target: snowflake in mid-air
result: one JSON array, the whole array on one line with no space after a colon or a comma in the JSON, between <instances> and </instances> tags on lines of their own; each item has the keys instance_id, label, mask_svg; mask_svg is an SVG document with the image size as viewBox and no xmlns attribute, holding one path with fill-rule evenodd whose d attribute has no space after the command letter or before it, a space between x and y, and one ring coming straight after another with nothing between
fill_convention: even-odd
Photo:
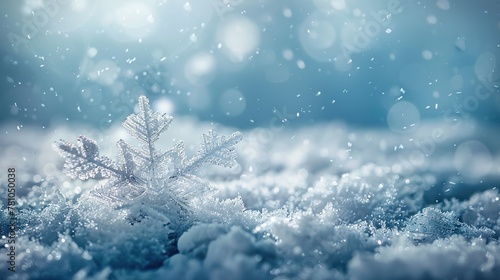
<instances>
[{"instance_id":1,"label":"snowflake in mid-air","mask_svg":"<svg viewBox=\"0 0 500 280\"><path fill-rule=\"evenodd\" d=\"M91 197L112 205L121 206L143 203L152 206L165 207L171 211L180 212L188 210L189 199L198 194L202 194L208 188L208 183L195 176L194 172L204 164L213 164L229 168L236 164L236 153L233 147L242 139L241 132L236 132L228 137L218 136L215 131L211 130L207 134L203 134L201 145L196 155L190 159L186 158L184 142L180 141L172 148L166 151L157 150L154 144L159 138L160 134L167 130L172 120L171 116L152 111L149 106L149 100L144 96L139 96L139 113L128 116L123 125L129 134L141 142L140 148L135 148L122 140L118 141L119 154L116 162L105 156L99 155L99 149L95 141L84 136L79 136L76 145L60 140L54 143L54 148L65 159L64 173L74 179L86 180L91 178L98 179L109 179L106 183L95 188L91 193Z\"/></svg>"}]
</instances>

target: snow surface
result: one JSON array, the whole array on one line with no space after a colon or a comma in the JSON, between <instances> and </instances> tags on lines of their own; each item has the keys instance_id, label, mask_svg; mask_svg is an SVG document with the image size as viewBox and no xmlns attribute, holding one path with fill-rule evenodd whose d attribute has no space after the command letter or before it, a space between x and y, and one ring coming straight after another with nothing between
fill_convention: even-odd
<instances>
[{"instance_id":1,"label":"snow surface","mask_svg":"<svg viewBox=\"0 0 500 280\"><path fill-rule=\"evenodd\" d=\"M500 180L500 130L470 122L456 131L443 122L420 123L420 128L412 133L399 134L386 130L353 128L337 123L326 123L300 128L284 126L282 130L259 128L243 132L243 141L236 146L238 166L231 169L204 166L196 175L211 182L212 190L192 195L190 205L193 213L186 217L157 215L144 204L117 208L92 200L88 194L95 186L104 182L72 180L61 172L63 160L50 148L57 139L76 139L80 133L96 140L102 154L112 158L117 155L116 140L121 139L135 143L119 124L103 133L84 126L59 124L56 131L24 126L18 130L15 123L2 128L1 170L13 167L17 169L19 224L16 273L1 275L7 279L495 279L500 273L500 203L497 185ZM163 148L169 148L179 140L185 140L187 156L195 155L201 134L214 127L191 119L176 118L171 127L156 143ZM0 269L7 272L5 232L7 213L2 211ZM424 148L415 144L432 138L428 132L440 129L445 137ZM477 147L479 142L483 149L467 154L468 168L464 167L463 149ZM6 192L7 172L1 172L1 193ZM229 135L235 129L216 126L221 135ZM465 171L469 168L481 170L479 177ZM428 155L419 158L423 150Z\"/></svg>"}]
</instances>

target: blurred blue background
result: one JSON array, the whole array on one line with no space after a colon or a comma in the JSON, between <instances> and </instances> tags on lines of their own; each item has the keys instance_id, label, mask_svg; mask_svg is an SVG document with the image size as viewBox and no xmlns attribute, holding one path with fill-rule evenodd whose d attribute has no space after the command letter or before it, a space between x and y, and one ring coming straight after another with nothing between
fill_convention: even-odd
<instances>
[{"instance_id":1,"label":"blurred blue background","mask_svg":"<svg viewBox=\"0 0 500 280\"><path fill-rule=\"evenodd\" d=\"M280 121L301 125L334 120L357 126L388 127L397 132L406 132L428 119L449 121L450 125L469 118L496 124L500 119L500 104L498 63L500 56L500 2L496 0L463 1L331 0L294 1L276 0L169 0L104 1L90 0L24 0L20 1L2 1L0 5L1 17L0 118L2 123L14 121L48 127L56 121L83 122L102 127L121 121L133 111L139 94L147 95L157 110L177 116L192 116L203 121L211 121L241 128L268 126Z\"/></svg>"}]
</instances>

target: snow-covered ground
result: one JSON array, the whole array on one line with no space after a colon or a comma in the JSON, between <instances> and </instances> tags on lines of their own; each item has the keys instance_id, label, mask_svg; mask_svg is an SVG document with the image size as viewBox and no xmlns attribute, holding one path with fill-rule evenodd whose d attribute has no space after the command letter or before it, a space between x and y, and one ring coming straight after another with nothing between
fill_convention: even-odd
<instances>
[{"instance_id":1,"label":"snow-covered ground","mask_svg":"<svg viewBox=\"0 0 500 280\"><path fill-rule=\"evenodd\" d=\"M17 206L16 273L1 273L8 279L496 279L500 273L500 196L498 190L500 179L500 130L471 122L456 129L443 122L424 122L412 133L400 134L387 130L349 127L339 123L327 122L305 127L294 127L292 123L242 131L243 139L236 147L238 165L232 168L203 167L195 175L210 182L211 188L190 193L187 211L170 211L168 205L129 204L117 208L96 200L88 193L106 180L73 180L62 173L62 159L52 149L52 143L61 138L74 143L80 133L96 140L103 154L115 160L118 150L115 143L120 139L137 144L119 124L107 131L96 131L89 127L62 124L46 129L11 124L2 127L0 173L1 193L7 193L7 168L16 168ZM176 118L169 129L157 142L158 148L169 149L179 140L185 140L187 157L195 155L202 134L215 127L190 119ZM3 211L0 271L7 271L7 229L8 213ZM216 126L219 135L229 135L235 129ZM189 186L201 184L193 178L186 181ZM3 210L7 200L1 199Z\"/></svg>"},{"instance_id":2,"label":"snow-covered ground","mask_svg":"<svg viewBox=\"0 0 500 280\"><path fill-rule=\"evenodd\" d=\"M0 279L476 279L500 279L500 143L500 42L500 1L340 0L291 1L287 0L0 0ZM170 118L167 114L176 115L169 129ZM147 108L150 101L157 114Z\"/></svg>"}]
</instances>

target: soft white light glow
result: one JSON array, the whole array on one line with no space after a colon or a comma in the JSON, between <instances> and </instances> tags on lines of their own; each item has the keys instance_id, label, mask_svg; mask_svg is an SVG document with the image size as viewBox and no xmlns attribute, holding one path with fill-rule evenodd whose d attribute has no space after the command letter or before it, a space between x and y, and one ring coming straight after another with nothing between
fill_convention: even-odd
<instances>
[{"instance_id":1,"label":"soft white light glow","mask_svg":"<svg viewBox=\"0 0 500 280\"><path fill-rule=\"evenodd\" d=\"M260 36L258 28L254 23L245 17L241 16L235 16L223 22L220 28L220 35L223 46L228 49L230 53L240 59L247 55L255 49L258 45L260 41Z\"/></svg>"}]
</instances>

